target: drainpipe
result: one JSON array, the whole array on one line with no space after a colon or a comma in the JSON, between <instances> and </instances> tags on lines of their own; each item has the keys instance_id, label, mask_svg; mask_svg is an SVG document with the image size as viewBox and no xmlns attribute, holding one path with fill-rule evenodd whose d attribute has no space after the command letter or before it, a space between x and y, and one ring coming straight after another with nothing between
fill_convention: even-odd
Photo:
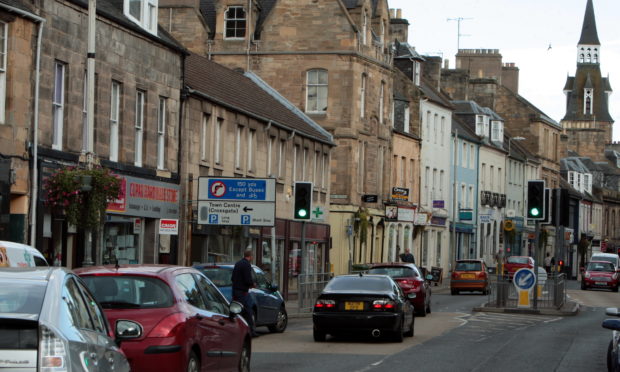
<instances>
[{"instance_id":1,"label":"drainpipe","mask_svg":"<svg viewBox=\"0 0 620 372\"><path fill-rule=\"evenodd\" d=\"M40 61L42 38L43 27L45 23L45 19L15 7L0 3L0 8L31 20L37 23L37 41L35 67L35 80L33 116L33 121L32 164L31 188L30 209L30 238L29 245L36 246L36 211L38 188L38 175L37 171L38 167L38 115L39 111Z\"/></svg>"}]
</instances>

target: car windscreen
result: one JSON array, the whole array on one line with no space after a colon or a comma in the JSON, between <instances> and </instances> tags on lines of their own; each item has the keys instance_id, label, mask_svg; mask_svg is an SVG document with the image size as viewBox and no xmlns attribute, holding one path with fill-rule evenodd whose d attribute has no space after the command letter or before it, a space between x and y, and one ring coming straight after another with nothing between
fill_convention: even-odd
<instances>
[{"instance_id":1,"label":"car windscreen","mask_svg":"<svg viewBox=\"0 0 620 372\"><path fill-rule=\"evenodd\" d=\"M605 256L599 256L593 255L591 258L592 261L605 261L610 263L615 266L616 264L617 266L618 262L617 258L613 257Z\"/></svg>"},{"instance_id":2,"label":"car windscreen","mask_svg":"<svg viewBox=\"0 0 620 372\"><path fill-rule=\"evenodd\" d=\"M167 284L160 279L148 277L138 276L123 275L121 276L87 276L81 277L84 281L97 300L103 308L125 309L138 308L161 308L173 306L173 296L171 290Z\"/></svg>"},{"instance_id":3,"label":"car windscreen","mask_svg":"<svg viewBox=\"0 0 620 372\"><path fill-rule=\"evenodd\" d=\"M614 272L615 268L613 264L609 262L590 262L587 267L587 271L609 272Z\"/></svg>"},{"instance_id":4,"label":"car windscreen","mask_svg":"<svg viewBox=\"0 0 620 372\"><path fill-rule=\"evenodd\" d=\"M412 277L418 277L417 273L410 267L403 266L401 267L378 267L372 268L367 271L368 274L374 274L387 275L393 278Z\"/></svg>"},{"instance_id":5,"label":"car windscreen","mask_svg":"<svg viewBox=\"0 0 620 372\"><path fill-rule=\"evenodd\" d=\"M348 292L361 291L391 291L391 280L384 277L362 276L344 276L342 277L335 277L325 287L324 291L329 292L333 292L344 291Z\"/></svg>"},{"instance_id":6,"label":"car windscreen","mask_svg":"<svg viewBox=\"0 0 620 372\"><path fill-rule=\"evenodd\" d=\"M46 289L46 282L18 282L11 280L0 279L0 314L10 313L17 314L24 314L33 315L34 318L38 318L44 300Z\"/></svg>"},{"instance_id":7,"label":"car windscreen","mask_svg":"<svg viewBox=\"0 0 620 372\"><path fill-rule=\"evenodd\" d=\"M527 257L522 257L512 256L507 258L507 262L509 263L522 264L529 264L529 258Z\"/></svg>"},{"instance_id":8,"label":"car windscreen","mask_svg":"<svg viewBox=\"0 0 620 372\"><path fill-rule=\"evenodd\" d=\"M463 261L461 262L457 262L455 269L455 271L482 271L481 262L475 261Z\"/></svg>"},{"instance_id":9,"label":"car windscreen","mask_svg":"<svg viewBox=\"0 0 620 372\"><path fill-rule=\"evenodd\" d=\"M215 285L219 287L223 287L232 286L232 268L213 268L208 267L200 269Z\"/></svg>"}]
</instances>

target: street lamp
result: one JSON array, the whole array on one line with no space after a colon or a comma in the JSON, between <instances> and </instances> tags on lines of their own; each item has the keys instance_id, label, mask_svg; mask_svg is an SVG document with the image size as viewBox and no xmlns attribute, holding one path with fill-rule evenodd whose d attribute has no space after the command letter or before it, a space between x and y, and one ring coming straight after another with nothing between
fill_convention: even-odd
<instances>
[{"instance_id":1,"label":"street lamp","mask_svg":"<svg viewBox=\"0 0 620 372\"><path fill-rule=\"evenodd\" d=\"M526 139L525 137L517 136L513 137L511 137L509 138L508 147L508 155L510 155L511 147L511 142L514 141L522 141Z\"/></svg>"}]
</instances>

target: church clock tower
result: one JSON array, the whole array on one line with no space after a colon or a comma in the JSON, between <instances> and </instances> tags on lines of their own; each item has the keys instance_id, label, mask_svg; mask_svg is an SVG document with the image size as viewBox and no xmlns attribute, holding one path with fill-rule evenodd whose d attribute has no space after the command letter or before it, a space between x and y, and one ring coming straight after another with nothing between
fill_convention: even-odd
<instances>
[{"instance_id":1,"label":"church clock tower","mask_svg":"<svg viewBox=\"0 0 620 372\"><path fill-rule=\"evenodd\" d=\"M608 77L602 77L600 68L601 58L601 47L598 37L592 0L587 0L581 35L577 47L576 63L577 67L575 76L568 76L564 89L566 96L566 113L561 123L568 137L568 150L577 152L581 156L589 157L596 161L605 161L604 153L605 145L612 142L612 128L614 121L609 113L608 106L609 96L612 92Z\"/></svg>"}]
</instances>

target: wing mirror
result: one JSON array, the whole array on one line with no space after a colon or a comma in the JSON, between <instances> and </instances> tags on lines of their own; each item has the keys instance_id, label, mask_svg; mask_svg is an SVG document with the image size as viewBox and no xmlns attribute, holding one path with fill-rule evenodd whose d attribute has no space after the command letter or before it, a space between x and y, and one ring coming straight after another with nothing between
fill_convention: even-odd
<instances>
[{"instance_id":1,"label":"wing mirror","mask_svg":"<svg viewBox=\"0 0 620 372\"><path fill-rule=\"evenodd\" d=\"M115 334L117 346L119 346L122 340L132 339L141 337L143 332L142 327L139 323L133 321L127 320L116 320Z\"/></svg>"},{"instance_id":2,"label":"wing mirror","mask_svg":"<svg viewBox=\"0 0 620 372\"><path fill-rule=\"evenodd\" d=\"M412 292L411 292L407 294L407 298L410 299L414 299L416 298L416 294Z\"/></svg>"},{"instance_id":3,"label":"wing mirror","mask_svg":"<svg viewBox=\"0 0 620 372\"><path fill-rule=\"evenodd\" d=\"M277 284L270 284L270 288L272 292L273 291L274 292L279 290L279 288Z\"/></svg>"},{"instance_id":4,"label":"wing mirror","mask_svg":"<svg viewBox=\"0 0 620 372\"><path fill-rule=\"evenodd\" d=\"M232 301L229 306L229 310L231 317L234 317L242 313L243 309L243 305L240 303L236 301Z\"/></svg>"}]
</instances>

